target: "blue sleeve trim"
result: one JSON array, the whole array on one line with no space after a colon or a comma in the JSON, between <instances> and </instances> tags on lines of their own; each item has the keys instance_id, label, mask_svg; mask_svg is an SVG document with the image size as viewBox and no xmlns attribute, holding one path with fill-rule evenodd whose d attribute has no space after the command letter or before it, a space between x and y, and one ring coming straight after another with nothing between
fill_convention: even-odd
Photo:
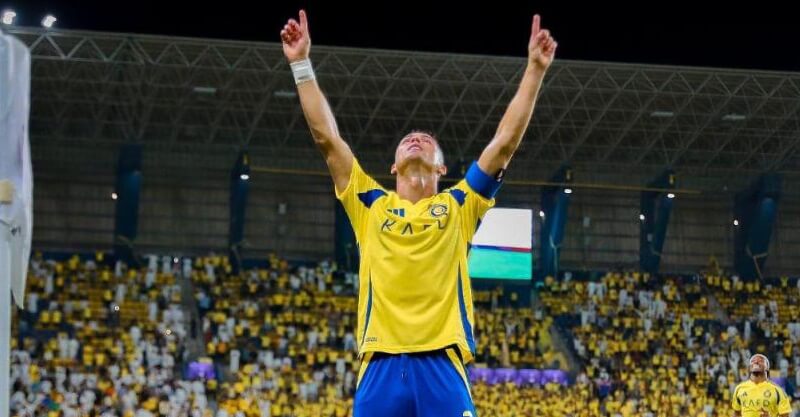
<instances>
[{"instance_id":1,"label":"blue sleeve trim","mask_svg":"<svg viewBox=\"0 0 800 417\"><path fill-rule=\"evenodd\" d=\"M367 208L371 208L371 205L378 199L386 195L386 192L380 189L372 189L365 192L359 193L357 194L359 199Z\"/></svg>"},{"instance_id":2,"label":"blue sleeve trim","mask_svg":"<svg viewBox=\"0 0 800 417\"><path fill-rule=\"evenodd\" d=\"M466 197L466 193L462 190L458 189L451 189L447 191L455 198L455 200L458 202L459 206L463 206L465 202Z\"/></svg>"},{"instance_id":3,"label":"blue sleeve trim","mask_svg":"<svg viewBox=\"0 0 800 417\"><path fill-rule=\"evenodd\" d=\"M493 199L502 184L502 180L498 180L483 172L478 165L477 161L473 162L466 174L465 178L468 185L475 191L486 199Z\"/></svg>"}]
</instances>

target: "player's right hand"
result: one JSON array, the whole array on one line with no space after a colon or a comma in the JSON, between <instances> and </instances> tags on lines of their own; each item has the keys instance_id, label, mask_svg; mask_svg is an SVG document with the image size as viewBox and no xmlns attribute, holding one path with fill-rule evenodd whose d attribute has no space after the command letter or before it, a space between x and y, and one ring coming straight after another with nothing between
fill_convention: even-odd
<instances>
[{"instance_id":1,"label":"player's right hand","mask_svg":"<svg viewBox=\"0 0 800 417\"><path fill-rule=\"evenodd\" d=\"M289 19L287 23L283 28L280 34L284 53L290 63L303 60L308 58L311 44L308 26L307 16L304 10L300 10L299 15L299 23L294 19Z\"/></svg>"},{"instance_id":2,"label":"player's right hand","mask_svg":"<svg viewBox=\"0 0 800 417\"><path fill-rule=\"evenodd\" d=\"M540 17L537 13L533 19L531 34L528 47L529 53L529 63L534 65L538 68L545 71L549 68L553 61L558 44L547 29L540 29Z\"/></svg>"},{"instance_id":3,"label":"player's right hand","mask_svg":"<svg viewBox=\"0 0 800 417\"><path fill-rule=\"evenodd\" d=\"M770 417L768 410L762 408L760 412L760 417Z\"/></svg>"}]
</instances>

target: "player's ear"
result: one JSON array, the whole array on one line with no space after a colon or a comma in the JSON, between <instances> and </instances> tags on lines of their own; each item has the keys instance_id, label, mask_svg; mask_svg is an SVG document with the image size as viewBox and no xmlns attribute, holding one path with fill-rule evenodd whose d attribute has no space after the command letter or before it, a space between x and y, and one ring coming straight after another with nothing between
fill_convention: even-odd
<instances>
[{"instance_id":1,"label":"player's ear","mask_svg":"<svg viewBox=\"0 0 800 417\"><path fill-rule=\"evenodd\" d=\"M393 163L390 170L390 174L392 175L396 175L397 173L397 171L396 164Z\"/></svg>"},{"instance_id":2,"label":"player's ear","mask_svg":"<svg viewBox=\"0 0 800 417\"><path fill-rule=\"evenodd\" d=\"M445 176L447 173L447 166L444 164L440 164L437 168L437 172L439 175L440 176Z\"/></svg>"}]
</instances>

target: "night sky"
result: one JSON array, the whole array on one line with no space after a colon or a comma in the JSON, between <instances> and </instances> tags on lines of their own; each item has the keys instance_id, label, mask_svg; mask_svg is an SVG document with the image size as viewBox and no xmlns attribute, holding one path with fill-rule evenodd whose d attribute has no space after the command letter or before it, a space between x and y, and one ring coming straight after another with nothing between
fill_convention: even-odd
<instances>
[{"instance_id":1,"label":"night sky","mask_svg":"<svg viewBox=\"0 0 800 417\"><path fill-rule=\"evenodd\" d=\"M765 2L747 2L747 8L734 7L732 1L714 6L712 10L698 12L688 4L659 1L638 1L639 6L620 7L598 2L588 7L576 1L523 2L483 1L467 6L465 1L448 3L431 0L427 2L399 1L373 2L363 5L339 1L217 1L215 6L199 6L200 0L194 2L72 1L0 0L0 9L13 8L18 14L17 25L36 26L47 12L55 14L58 28L278 42L279 32L288 17L296 16L300 6L308 10L313 44L388 49L514 56L525 56L532 13L541 13L543 26L549 28L559 43L558 58L581 60L790 71L800 71L800 20L784 6L772 6Z\"/></svg>"}]
</instances>

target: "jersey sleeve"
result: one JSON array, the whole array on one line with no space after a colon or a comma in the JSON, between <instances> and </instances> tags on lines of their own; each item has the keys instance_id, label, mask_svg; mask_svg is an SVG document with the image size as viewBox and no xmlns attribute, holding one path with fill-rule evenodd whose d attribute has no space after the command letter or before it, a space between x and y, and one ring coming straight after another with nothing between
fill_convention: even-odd
<instances>
[{"instance_id":1,"label":"jersey sleeve","mask_svg":"<svg viewBox=\"0 0 800 417\"><path fill-rule=\"evenodd\" d=\"M789 398L785 392L781 387L776 386L777 404L777 414L779 415L792 414L792 409L791 402Z\"/></svg>"},{"instance_id":2,"label":"jersey sleeve","mask_svg":"<svg viewBox=\"0 0 800 417\"><path fill-rule=\"evenodd\" d=\"M386 190L382 187L371 177L362 170L358 161L354 157L352 167L347 187L343 190L336 189L336 196L343 206L347 214L355 233L358 242L361 244L363 235L371 206L378 199L387 195Z\"/></svg>"},{"instance_id":3,"label":"jersey sleeve","mask_svg":"<svg viewBox=\"0 0 800 417\"><path fill-rule=\"evenodd\" d=\"M494 178L482 171L477 162L473 162L466 174L464 178L448 191L460 206L461 220L461 225L463 234L469 242L476 232L479 222L490 208L494 206L495 202L494 197L502 184L502 180Z\"/></svg>"},{"instance_id":4,"label":"jersey sleeve","mask_svg":"<svg viewBox=\"0 0 800 417\"><path fill-rule=\"evenodd\" d=\"M733 410L737 411L741 411L742 409L740 399L738 398L738 394L740 389L740 385L737 385L734 391L734 393L731 399L731 406Z\"/></svg>"}]
</instances>

